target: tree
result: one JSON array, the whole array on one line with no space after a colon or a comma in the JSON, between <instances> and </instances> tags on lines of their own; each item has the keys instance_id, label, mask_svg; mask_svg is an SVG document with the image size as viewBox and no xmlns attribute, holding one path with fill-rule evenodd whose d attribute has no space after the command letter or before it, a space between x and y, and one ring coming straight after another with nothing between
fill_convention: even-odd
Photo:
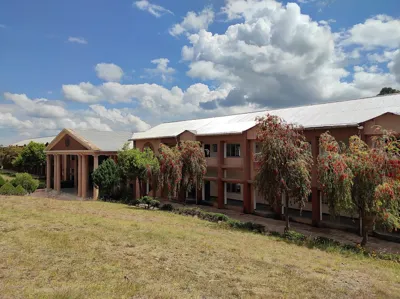
<instances>
[{"instance_id":1,"label":"tree","mask_svg":"<svg viewBox=\"0 0 400 299\"><path fill-rule=\"evenodd\" d=\"M204 176L206 172L207 168L206 160L204 152L201 147L199 142L195 141L181 141L178 145L178 150L180 154L180 157L182 168L181 174L182 176L180 187L180 192L185 196L187 192L193 190L193 188L199 189L202 184Z\"/></svg>"},{"instance_id":2,"label":"tree","mask_svg":"<svg viewBox=\"0 0 400 299\"><path fill-rule=\"evenodd\" d=\"M384 89L383 87L378 95L379 96L383 95L390 94L400 93L400 90L397 90L390 87L384 87Z\"/></svg>"},{"instance_id":3,"label":"tree","mask_svg":"<svg viewBox=\"0 0 400 299\"><path fill-rule=\"evenodd\" d=\"M1 147L0 150L0 166L1 166L5 169L13 169L13 162L19 155L22 150L22 148L20 147L12 146L8 146L6 147Z\"/></svg>"},{"instance_id":4,"label":"tree","mask_svg":"<svg viewBox=\"0 0 400 299\"><path fill-rule=\"evenodd\" d=\"M352 204L351 194L353 175L349 167L346 162L346 157L342 152L344 149L340 147L337 141L328 132L321 134L319 141L319 145L321 152L317 159L317 165L318 181L322 188L325 197L328 203L330 214L334 216L339 214L343 210L347 210Z\"/></svg>"},{"instance_id":5,"label":"tree","mask_svg":"<svg viewBox=\"0 0 400 299\"><path fill-rule=\"evenodd\" d=\"M14 160L13 165L16 167L22 167L25 171L34 172L46 164L46 155L44 151L46 147L43 143L30 142L27 146L24 147L18 157Z\"/></svg>"},{"instance_id":6,"label":"tree","mask_svg":"<svg viewBox=\"0 0 400 299\"><path fill-rule=\"evenodd\" d=\"M160 166L159 179L160 187L163 189L167 189L169 197L175 197L179 193L182 176L182 165L181 154L176 146L171 148L161 143L159 149L159 154L158 158Z\"/></svg>"},{"instance_id":7,"label":"tree","mask_svg":"<svg viewBox=\"0 0 400 299\"><path fill-rule=\"evenodd\" d=\"M112 159L108 159L99 165L99 166L92 174L94 184L99 187L100 191L104 194L111 195L112 191L113 191L115 186L117 186L120 181L120 171L116 163Z\"/></svg>"},{"instance_id":8,"label":"tree","mask_svg":"<svg viewBox=\"0 0 400 299\"><path fill-rule=\"evenodd\" d=\"M261 152L256 155L256 161L259 163L260 167L255 179L256 186L259 191L271 205L275 206L280 203L283 194L285 197L285 212L286 226L285 231L290 230L288 213L289 203L289 198L299 204L300 208L304 207L306 201L311 191L311 169L313 162L310 145L306 140L301 128L287 122L276 116L269 115L258 119L258 128L257 139L260 143L261 148Z\"/></svg>"},{"instance_id":9,"label":"tree","mask_svg":"<svg viewBox=\"0 0 400 299\"><path fill-rule=\"evenodd\" d=\"M332 196L327 198L330 208L334 209L336 214L341 210L346 210L353 213L359 213L362 219L362 246L366 245L368 240L368 233L372 229L374 224L381 224L390 230L396 229L400 227L400 216L399 212L400 206L400 166L399 153L400 145L395 135L384 130L380 130L381 134L374 137L373 142L374 146L370 147L358 136L350 136L348 149L338 153L342 162L343 169L339 169L335 175L322 174L326 161L322 158L318 161L322 164L318 166L321 185L325 193L329 193L329 190L339 190L341 186L331 187L329 186L344 184L344 183L336 178L348 174L344 181L351 180L351 188L348 188L348 183L345 184L346 188L341 189L344 192L336 192L336 197ZM333 137L321 139L323 148L328 148L328 141L332 142ZM329 157L329 153L326 153L325 156Z\"/></svg>"},{"instance_id":10,"label":"tree","mask_svg":"<svg viewBox=\"0 0 400 299\"><path fill-rule=\"evenodd\" d=\"M143 185L144 182L150 180L155 182L159 172L160 167L159 162L157 158L151 149L147 148L144 149L143 152L136 148L130 150L126 144L122 150L118 152L118 164L121 171L122 177L130 181L134 181L138 180L139 184L140 194L141 198L145 195L145 191Z\"/></svg>"}]
</instances>

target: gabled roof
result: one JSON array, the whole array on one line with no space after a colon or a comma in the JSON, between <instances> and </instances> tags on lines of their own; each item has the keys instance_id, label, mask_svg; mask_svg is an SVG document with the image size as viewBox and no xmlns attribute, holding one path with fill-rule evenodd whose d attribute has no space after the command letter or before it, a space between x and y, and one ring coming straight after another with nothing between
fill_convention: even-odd
<instances>
[{"instance_id":1,"label":"gabled roof","mask_svg":"<svg viewBox=\"0 0 400 299\"><path fill-rule=\"evenodd\" d=\"M216 135L239 134L255 126L257 117L264 116L268 113L279 116L288 122L303 126L305 129L356 126L362 123L387 113L400 114L400 94L392 94L392 95L373 97L354 100L311 105L281 109L260 111L219 117L164 123L152 128L147 131L133 134L132 140L173 137L177 136L186 130L196 131L196 135L201 136Z\"/></svg>"},{"instance_id":2,"label":"gabled roof","mask_svg":"<svg viewBox=\"0 0 400 299\"><path fill-rule=\"evenodd\" d=\"M56 137L48 146L45 150L50 150L61 138L67 134L74 138L83 145L89 150L98 151L117 151L121 149L128 141L131 136L131 132L104 131L90 130L67 129L63 129Z\"/></svg>"},{"instance_id":3,"label":"gabled roof","mask_svg":"<svg viewBox=\"0 0 400 299\"><path fill-rule=\"evenodd\" d=\"M49 137L41 137L37 138L27 139L11 144L11 146L23 146L27 145L31 142L41 143L43 144L47 144L51 143L51 141L57 136L51 136Z\"/></svg>"}]
</instances>

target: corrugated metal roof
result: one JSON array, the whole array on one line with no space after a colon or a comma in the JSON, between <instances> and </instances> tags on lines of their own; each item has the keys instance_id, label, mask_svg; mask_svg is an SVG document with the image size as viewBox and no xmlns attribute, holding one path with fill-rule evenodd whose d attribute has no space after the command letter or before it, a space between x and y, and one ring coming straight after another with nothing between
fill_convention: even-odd
<instances>
[{"instance_id":1,"label":"corrugated metal roof","mask_svg":"<svg viewBox=\"0 0 400 299\"><path fill-rule=\"evenodd\" d=\"M130 138L132 134L131 132L119 131L107 131L87 130L69 129L74 133L84 139L90 144L94 145L102 151L117 151L121 149L124 145Z\"/></svg>"},{"instance_id":2,"label":"corrugated metal roof","mask_svg":"<svg viewBox=\"0 0 400 299\"><path fill-rule=\"evenodd\" d=\"M287 122L297 124L302 126L306 129L317 128L324 128L346 126L354 126L386 113L400 114L400 93L391 95L367 98L347 101L327 103L273 110L266 110L248 113L203 119L182 121L166 123L161 124L152 128L147 131L133 134L132 138L133 140L169 137L175 137L187 130L195 130L199 136L234 134L241 133L251 128L256 125L255 119L260 116L265 116L267 113L281 117Z\"/></svg>"},{"instance_id":3,"label":"corrugated metal roof","mask_svg":"<svg viewBox=\"0 0 400 299\"><path fill-rule=\"evenodd\" d=\"M50 137L44 137L28 139L17 142L13 144L10 145L15 146L23 146L27 145L31 142L33 142L47 144L51 143L51 141L57 136L52 136Z\"/></svg>"}]
</instances>

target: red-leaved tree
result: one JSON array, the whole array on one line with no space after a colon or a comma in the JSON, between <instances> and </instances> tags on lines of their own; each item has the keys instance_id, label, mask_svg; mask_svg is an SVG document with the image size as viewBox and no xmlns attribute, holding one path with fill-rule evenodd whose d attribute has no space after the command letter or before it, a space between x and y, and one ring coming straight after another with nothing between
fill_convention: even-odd
<instances>
[{"instance_id":1,"label":"red-leaved tree","mask_svg":"<svg viewBox=\"0 0 400 299\"><path fill-rule=\"evenodd\" d=\"M202 185L203 179L206 172L207 168L206 160L204 152L199 142L195 141L182 141L177 145L180 156L182 168L182 178L180 187L181 189L181 194L186 197L186 192L190 191L194 188L200 189Z\"/></svg>"},{"instance_id":2,"label":"red-leaved tree","mask_svg":"<svg viewBox=\"0 0 400 299\"><path fill-rule=\"evenodd\" d=\"M362 240L361 245L367 245L368 235L374 224L379 224L390 230L400 228L400 178L399 143L395 135L391 132L379 129L380 134L372 139L373 147L368 146L359 136L350 136L348 148L340 152L328 151L321 154L318 167L319 179L323 192L331 195L327 197L330 207L337 214L341 209L360 214L362 218ZM327 133L322 135L320 146L324 149L329 149L331 144L337 142ZM339 160L342 167L336 172L331 168ZM347 175L342 182L339 178L343 175ZM330 165L329 169L325 169L325 165Z\"/></svg>"},{"instance_id":3,"label":"red-leaved tree","mask_svg":"<svg viewBox=\"0 0 400 299\"><path fill-rule=\"evenodd\" d=\"M301 128L287 122L276 116L268 115L258 119L258 126L257 141L260 142L261 152L256 155L256 161L260 166L255 178L256 186L258 190L271 205L275 206L281 203L282 194L285 196L285 207L286 231L290 229L288 212L289 204L289 198L299 204L300 209L304 206L311 191L311 169L313 162L310 144L306 140Z\"/></svg>"},{"instance_id":4,"label":"red-leaved tree","mask_svg":"<svg viewBox=\"0 0 400 299\"><path fill-rule=\"evenodd\" d=\"M164 144L160 144L158 157L160 166L159 177L159 184L162 190L167 189L169 197L176 197L180 189L181 182L182 178L182 164L180 152L179 152L177 147L173 147L171 148Z\"/></svg>"}]
</instances>

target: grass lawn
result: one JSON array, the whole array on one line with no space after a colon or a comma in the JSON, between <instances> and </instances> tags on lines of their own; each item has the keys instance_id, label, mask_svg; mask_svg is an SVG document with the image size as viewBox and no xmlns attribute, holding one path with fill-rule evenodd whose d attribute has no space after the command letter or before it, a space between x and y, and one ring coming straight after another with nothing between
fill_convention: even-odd
<instances>
[{"instance_id":1,"label":"grass lawn","mask_svg":"<svg viewBox=\"0 0 400 299\"><path fill-rule=\"evenodd\" d=\"M346 256L298 246L265 236L222 228L217 224L165 212L140 210L119 204L96 202L64 201L25 197L0 197L0 298L189 298L239 297L244 298L342 298L346 297L365 298L400 298L400 265L393 262L365 258L357 255Z\"/></svg>"}]
</instances>

